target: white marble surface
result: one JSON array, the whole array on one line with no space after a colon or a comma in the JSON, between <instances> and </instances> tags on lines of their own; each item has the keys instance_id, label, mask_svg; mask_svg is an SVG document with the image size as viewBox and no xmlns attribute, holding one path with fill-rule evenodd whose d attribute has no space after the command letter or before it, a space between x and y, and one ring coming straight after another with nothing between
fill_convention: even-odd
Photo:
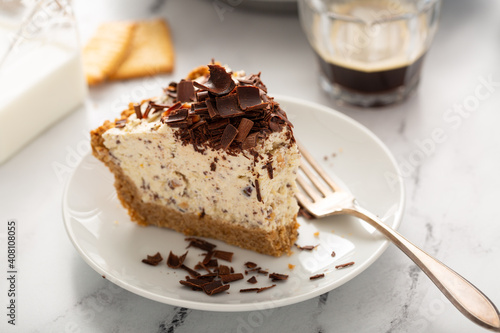
<instances>
[{"instance_id":1,"label":"white marble surface","mask_svg":"<svg viewBox=\"0 0 500 333\"><path fill-rule=\"evenodd\" d=\"M8 162L0 166L1 268L6 271L6 222L13 217L18 221L18 293L17 327L8 326L6 316L1 313L0 332L347 332L484 332L465 318L440 294L432 283L393 245L365 272L340 288L305 302L264 312L218 313L178 308L146 299L114 286L86 265L72 246L64 230L61 213L62 191L69 172L88 149L88 131L106 119L111 118L131 99L137 100L155 93L170 81L178 79L194 66L209 62L212 57L237 69L244 68L248 72L262 71L265 83L273 94L290 95L336 107L317 87L314 57L293 13L267 13L250 10L236 1L223 12L215 10L216 1L124 1L74 0L84 41L98 22L112 18L138 18L156 15L166 17L171 24L176 50L177 61L174 73L156 78L114 83L91 89L88 102L45 132ZM446 1L443 6L440 29L424 65L423 79L417 93L401 105L370 111L346 107L336 108L365 125L381 138L394 154L403 170L408 200L400 232L468 278L495 302L500 305L500 226L497 207L500 197L500 112L499 30L499 3L484 1ZM490 95L479 102L472 112L455 113L454 106L473 102L475 89L482 84L481 78L493 81ZM6 279L2 277L0 284L0 304L7 304ZM446 138L429 145L434 129L441 129ZM57 171L55 165L65 165L68 172ZM428 142L424 152L422 142Z\"/></svg>"}]
</instances>

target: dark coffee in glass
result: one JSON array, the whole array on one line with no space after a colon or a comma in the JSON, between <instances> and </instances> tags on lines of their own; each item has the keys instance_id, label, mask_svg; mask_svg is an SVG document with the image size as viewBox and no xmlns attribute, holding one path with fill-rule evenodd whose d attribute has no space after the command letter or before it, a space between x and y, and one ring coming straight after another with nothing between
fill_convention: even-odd
<instances>
[{"instance_id":1,"label":"dark coffee in glass","mask_svg":"<svg viewBox=\"0 0 500 333\"><path fill-rule=\"evenodd\" d=\"M319 61L321 86L339 100L347 103L366 107L387 105L403 100L417 87L425 55L437 27L438 1L390 1L358 0L352 1L300 0L299 5L301 22Z\"/></svg>"}]
</instances>

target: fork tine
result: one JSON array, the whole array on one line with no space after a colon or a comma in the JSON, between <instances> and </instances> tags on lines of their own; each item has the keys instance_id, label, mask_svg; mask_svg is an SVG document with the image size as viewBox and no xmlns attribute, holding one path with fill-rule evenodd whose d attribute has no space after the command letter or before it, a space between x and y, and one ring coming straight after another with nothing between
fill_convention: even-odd
<instances>
[{"instance_id":1,"label":"fork tine","mask_svg":"<svg viewBox=\"0 0 500 333\"><path fill-rule=\"evenodd\" d=\"M297 182L298 184L303 190L312 200L313 201L317 201L324 198L322 197L324 196L319 195L318 191L312 186L306 180L303 176L299 174L297 177Z\"/></svg>"},{"instance_id":2,"label":"fork tine","mask_svg":"<svg viewBox=\"0 0 500 333\"><path fill-rule=\"evenodd\" d=\"M320 181L319 177L316 176L313 172L310 166L303 163L299 166L299 169L303 171L304 173L308 178L321 193L326 197L327 195L332 193L332 190L324 185L324 183Z\"/></svg>"},{"instance_id":3,"label":"fork tine","mask_svg":"<svg viewBox=\"0 0 500 333\"><path fill-rule=\"evenodd\" d=\"M319 165L306 149L297 140L297 144L299 148L301 154L305 159L313 168L322 179L335 191L342 191L342 188L335 183ZM316 177L313 177L309 176L312 179Z\"/></svg>"},{"instance_id":4,"label":"fork tine","mask_svg":"<svg viewBox=\"0 0 500 333\"><path fill-rule=\"evenodd\" d=\"M295 194L295 195L298 201L301 205L304 208L308 211L310 210L306 207L309 207L313 204L309 197L308 197L300 191Z\"/></svg>"}]
</instances>

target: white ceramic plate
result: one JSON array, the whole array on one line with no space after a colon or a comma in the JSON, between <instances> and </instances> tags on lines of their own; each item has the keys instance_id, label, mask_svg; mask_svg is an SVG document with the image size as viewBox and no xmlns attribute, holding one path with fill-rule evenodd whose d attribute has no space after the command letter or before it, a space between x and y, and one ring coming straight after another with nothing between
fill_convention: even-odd
<instances>
[{"instance_id":1,"label":"white ceramic plate","mask_svg":"<svg viewBox=\"0 0 500 333\"><path fill-rule=\"evenodd\" d=\"M151 227L141 227L132 222L118 201L113 184L113 177L106 167L89 154L82 161L67 184L63 198L63 212L65 225L70 238L83 259L94 269L110 281L134 293L163 303L196 309L215 311L245 311L282 306L306 300L331 290L345 283L369 267L386 249L388 242L371 227L353 217L339 216L310 221L300 218L299 245L320 245L314 251L301 251L295 248L293 255L277 258L234 247L218 241L209 240L216 244L218 249L234 252L233 262L229 264L238 272L245 272L244 263L251 260L270 272L289 274L288 280L276 283L276 287L261 293L240 293L239 289L268 286L273 283L267 276L256 274L259 283L252 285L246 282L250 275L243 280L232 283L228 292L209 297L201 292L196 292L178 283L187 275L185 271L169 269L164 261L158 266L151 266L141 263L142 259L159 251L165 259L170 251L179 255L185 252L187 244L184 235L170 230ZM382 217L385 222L395 228L399 225L403 210L404 194L402 181L397 177L398 169L394 158L380 140L367 129L347 116L324 106L288 97L277 98L295 126L295 135L327 171L334 172L351 190L365 207ZM201 250L191 247L185 264L192 268L200 259ZM353 266L342 269L335 269L335 265L355 261ZM315 280L308 279L318 273L325 273L325 277ZM288 265L296 265L292 271ZM331 256L333 250L336 254L335 258Z\"/></svg>"}]
</instances>

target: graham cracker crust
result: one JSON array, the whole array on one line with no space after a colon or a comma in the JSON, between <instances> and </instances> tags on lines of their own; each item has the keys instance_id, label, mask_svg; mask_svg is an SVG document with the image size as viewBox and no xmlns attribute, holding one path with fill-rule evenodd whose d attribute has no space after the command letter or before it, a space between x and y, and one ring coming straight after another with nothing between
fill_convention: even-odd
<instances>
[{"instance_id":1,"label":"graham cracker crust","mask_svg":"<svg viewBox=\"0 0 500 333\"><path fill-rule=\"evenodd\" d=\"M269 232L258 228L252 228L233 224L226 221L217 220L208 215L201 215L189 213L183 213L170 207L151 203L146 203L141 200L137 187L123 172L120 166L116 165L110 157L109 151L103 144L102 134L116 124L107 120L103 125L91 132L91 143L93 155L104 163L115 176L115 186L119 200L127 210L132 220L141 225L149 225L169 228L187 235L212 238L220 240L232 245L269 255L278 256L289 253L298 236L296 216L287 224ZM134 111L129 109L123 112L121 119L127 118Z\"/></svg>"}]
</instances>

